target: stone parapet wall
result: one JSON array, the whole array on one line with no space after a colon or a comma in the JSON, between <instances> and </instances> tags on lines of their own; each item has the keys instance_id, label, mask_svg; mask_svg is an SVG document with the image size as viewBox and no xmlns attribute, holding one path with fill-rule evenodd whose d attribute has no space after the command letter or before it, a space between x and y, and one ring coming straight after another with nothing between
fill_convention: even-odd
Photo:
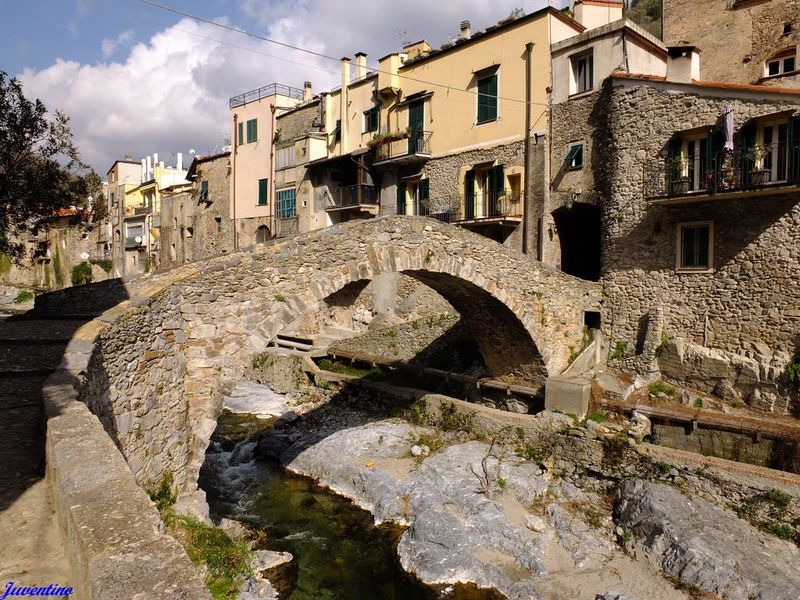
<instances>
[{"instance_id":1,"label":"stone parapet wall","mask_svg":"<svg viewBox=\"0 0 800 600\"><path fill-rule=\"evenodd\" d=\"M99 421L83 401L82 394L93 384L100 347L99 341L117 319L121 319L138 304L147 304L146 298L138 297L109 310L101 317L81 327L70 341L60 368L46 381L43 392L48 420L46 442L47 480L76 585L76 598L83 600L106 600L112 598L155 598L170 600L177 598L210 599L211 595L180 544L165 532L156 508L135 480L127 463Z\"/></svg>"}]
</instances>

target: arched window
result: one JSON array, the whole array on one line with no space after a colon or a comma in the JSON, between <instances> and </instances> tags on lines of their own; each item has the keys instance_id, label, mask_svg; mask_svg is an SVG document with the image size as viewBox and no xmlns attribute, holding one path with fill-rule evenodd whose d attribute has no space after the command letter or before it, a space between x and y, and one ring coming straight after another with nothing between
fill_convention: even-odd
<instances>
[{"instance_id":1,"label":"arched window","mask_svg":"<svg viewBox=\"0 0 800 600\"><path fill-rule=\"evenodd\" d=\"M255 233L255 243L260 244L265 242L270 239L270 233L268 227L264 225L258 227Z\"/></svg>"}]
</instances>

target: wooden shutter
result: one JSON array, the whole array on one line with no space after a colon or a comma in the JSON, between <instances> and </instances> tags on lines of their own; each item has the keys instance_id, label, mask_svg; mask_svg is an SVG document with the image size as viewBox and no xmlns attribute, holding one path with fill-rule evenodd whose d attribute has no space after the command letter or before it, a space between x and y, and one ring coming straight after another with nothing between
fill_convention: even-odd
<instances>
[{"instance_id":1,"label":"wooden shutter","mask_svg":"<svg viewBox=\"0 0 800 600\"><path fill-rule=\"evenodd\" d=\"M406 185L403 181L397 184L397 215L406 215Z\"/></svg>"},{"instance_id":2,"label":"wooden shutter","mask_svg":"<svg viewBox=\"0 0 800 600\"><path fill-rule=\"evenodd\" d=\"M238 125L237 140L237 145L240 145L244 143L244 123L239 121Z\"/></svg>"},{"instance_id":3,"label":"wooden shutter","mask_svg":"<svg viewBox=\"0 0 800 600\"><path fill-rule=\"evenodd\" d=\"M478 123L496 120L497 116L497 75L478 80L478 114L477 119Z\"/></svg>"},{"instance_id":4,"label":"wooden shutter","mask_svg":"<svg viewBox=\"0 0 800 600\"><path fill-rule=\"evenodd\" d=\"M465 195L464 199L465 211L465 218L470 219L474 218L475 212L475 170L468 170L465 175Z\"/></svg>"},{"instance_id":5,"label":"wooden shutter","mask_svg":"<svg viewBox=\"0 0 800 600\"><path fill-rule=\"evenodd\" d=\"M756 145L756 137L757 131L755 123L751 121L743 126L740 131L739 138L739 145L740 167L741 171L740 176L740 181L745 185L749 185L752 180L752 172L756 167L754 158L752 153Z\"/></svg>"},{"instance_id":6,"label":"wooden shutter","mask_svg":"<svg viewBox=\"0 0 800 600\"><path fill-rule=\"evenodd\" d=\"M429 213L428 207L429 193L429 179L421 179L419 183L419 210L418 214L426 217Z\"/></svg>"},{"instance_id":7,"label":"wooden shutter","mask_svg":"<svg viewBox=\"0 0 800 600\"><path fill-rule=\"evenodd\" d=\"M258 205L263 206L267 204L268 192L268 179L260 179L258 183Z\"/></svg>"},{"instance_id":8,"label":"wooden shutter","mask_svg":"<svg viewBox=\"0 0 800 600\"><path fill-rule=\"evenodd\" d=\"M788 170L787 177L789 181L797 182L800 178L800 116L794 116L789 119L788 134L787 145L788 143Z\"/></svg>"}]
</instances>

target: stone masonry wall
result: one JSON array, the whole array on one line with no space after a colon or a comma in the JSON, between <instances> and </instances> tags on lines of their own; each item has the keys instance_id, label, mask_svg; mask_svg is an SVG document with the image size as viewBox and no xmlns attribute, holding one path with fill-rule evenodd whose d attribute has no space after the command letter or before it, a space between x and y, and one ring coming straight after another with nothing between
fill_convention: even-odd
<instances>
[{"instance_id":1,"label":"stone masonry wall","mask_svg":"<svg viewBox=\"0 0 800 600\"><path fill-rule=\"evenodd\" d=\"M233 250L233 225L230 215L230 164L228 155L223 155L214 159L201 162L198 166L196 184L198 190L203 181L208 181L208 198L210 202L204 202L195 197L195 208L192 216L193 236L191 240L193 260L200 260Z\"/></svg>"},{"instance_id":2,"label":"stone masonry wall","mask_svg":"<svg viewBox=\"0 0 800 600\"><path fill-rule=\"evenodd\" d=\"M798 194L707 201L679 206L650 206L643 195L643 175L646 163L664 156L666 144L674 133L706 125L715 125L729 104L735 112L736 132L750 118L800 107L799 102L745 100L740 97L703 97L697 94L668 92L653 85L627 82L614 88L607 105L614 142L613 157L606 165L610 179L603 207L604 237L603 251L604 327L613 348L616 341L625 341L631 353L641 337L650 312L663 305L665 334L678 336L695 343L737 353L769 351L786 359L800 342L800 204ZM676 271L677 224L688 221L713 221L713 271L706 273L680 273Z\"/></svg>"},{"instance_id":3,"label":"stone masonry wall","mask_svg":"<svg viewBox=\"0 0 800 600\"><path fill-rule=\"evenodd\" d=\"M731 0L663 0L664 39L668 45L692 44L701 49L701 79L708 81L754 83L763 76L764 62L775 53L788 47L800 45L800 0L778 0L742 2L739 6L731 7ZM790 24L792 31L787 34L783 33L785 24ZM776 78L775 83L784 87L790 87Z\"/></svg>"}]
</instances>

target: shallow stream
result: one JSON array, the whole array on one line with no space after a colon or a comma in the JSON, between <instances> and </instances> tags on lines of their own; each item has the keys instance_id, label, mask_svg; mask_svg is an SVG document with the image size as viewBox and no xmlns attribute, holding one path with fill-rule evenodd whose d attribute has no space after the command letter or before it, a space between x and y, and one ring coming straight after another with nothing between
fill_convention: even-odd
<instances>
[{"instance_id":1,"label":"shallow stream","mask_svg":"<svg viewBox=\"0 0 800 600\"><path fill-rule=\"evenodd\" d=\"M318 486L310 479L293 475L277 465L255 459L255 434L273 426L275 419L259 419L251 415L224 411L218 422L200 479L201 487L206 491L213 518L226 517L246 522L264 534L263 549L289 552L295 557L291 562L266 573L283 600L422 599L489 600L502 597L493 592L478 590L471 586L459 586L436 590L421 583L401 568L395 550L400 528L390 526L374 526L372 514L358 508L349 501Z\"/></svg>"}]
</instances>

